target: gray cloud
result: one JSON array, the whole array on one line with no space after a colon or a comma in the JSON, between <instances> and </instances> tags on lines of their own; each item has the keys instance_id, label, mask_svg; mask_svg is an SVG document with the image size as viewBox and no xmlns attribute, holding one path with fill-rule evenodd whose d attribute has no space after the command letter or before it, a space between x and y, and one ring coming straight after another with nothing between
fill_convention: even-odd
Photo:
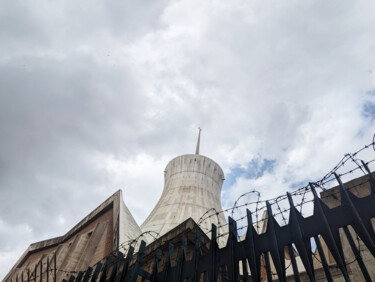
<instances>
[{"instance_id":1,"label":"gray cloud","mask_svg":"<svg viewBox=\"0 0 375 282\"><path fill-rule=\"evenodd\" d=\"M5 1L0 10L0 277L6 273L30 243L63 234L82 218L119 188L124 188L124 200L140 224L161 194L163 171L169 159L180 154L193 153L198 126L203 128L201 152L218 162L227 174L240 168L243 172L265 159L273 161L272 173L266 172L255 178L240 174L226 192L227 206L250 187L258 187L267 198L289 190L295 183L322 176L342 155L363 145L371 139L375 120L369 106L375 103L372 92L375 87L374 25L375 11L372 2L313 2L264 3L257 1L234 1L226 3L190 1L131 1L32 2Z\"/></svg>"}]
</instances>

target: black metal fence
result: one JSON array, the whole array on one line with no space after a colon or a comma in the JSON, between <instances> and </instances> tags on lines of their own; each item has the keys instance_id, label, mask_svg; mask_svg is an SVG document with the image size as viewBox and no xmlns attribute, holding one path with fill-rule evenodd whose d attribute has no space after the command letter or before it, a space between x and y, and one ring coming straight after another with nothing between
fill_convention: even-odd
<instances>
[{"instance_id":1,"label":"black metal fence","mask_svg":"<svg viewBox=\"0 0 375 282\"><path fill-rule=\"evenodd\" d=\"M342 277L346 281L350 281L347 266L349 262L343 250L342 241L339 230L342 229L345 235L363 276L366 281L372 281L369 272L369 267L374 269L375 265L366 265L362 258L361 253L348 227L352 227L371 255L375 258L375 236L371 220L375 215L375 179L364 162L363 167L367 170L368 174L366 181L370 187L370 194L365 197L359 198L345 188L339 176L335 174L340 188L341 205L331 209L318 196L313 183L309 185L313 196L314 215L304 218L295 206L291 194L286 194L290 205L288 225L280 226L273 214L270 204L266 203L268 217L265 233L260 234L254 229L251 212L247 209L247 230L242 239L238 240L236 221L229 217L229 232L226 247L219 248L217 242L216 225L212 226L210 249L204 255L200 250L200 236L198 232L193 257L188 261L186 257L186 238L182 242L177 260L172 267L173 246L171 243L162 269L159 267L162 253L158 251L155 256L152 271L147 271L142 268L143 257L146 245L142 240L138 253L134 256L134 248L131 247L125 257L119 252L115 258L111 256L107 257L104 263L98 263L95 268L90 268L75 275L71 275L68 281L197 281L252 281L271 280L286 281L285 253L289 255L293 271L292 278L296 281L301 281L301 273L305 273L310 281L316 281L313 259L316 254L312 251L311 238L314 239L326 281L333 281L332 274L332 265L328 264L327 253L324 249L319 238L323 238L327 248L334 259ZM296 260L297 252L303 265L304 269L299 269Z\"/></svg>"},{"instance_id":2,"label":"black metal fence","mask_svg":"<svg viewBox=\"0 0 375 282\"><path fill-rule=\"evenodd\" d=\"M183 237L176 254L175 246L170 242L166 251L157 250L151 262L149 256L145 257L146 243L142 240L135 254L134 241L127 243L128 248L125 256L120 252L113 253L93 266L78 272L66 271L56 268L56 254L51 257L42 257L35 267L34 271L29 270L22 272L21 276L16 278L16 282L33 281L56 281L56 272L65 272L66 281L100 281L210 281L332 281L339 277L341 281L350 281L350 277L355 275L353 281L361 280L370 281L375 280L375 235L373 226L375 226L375 179L368 166L373 160L366 162L356 159L360 153L372 148L375 152L375 135L373 142L353 154L348 154L328 173L319 181L268 201L260 201L260 194L256 191L250 191L240 196L231 209L224 210L228 215L227 232L218 235L218 230L224 227L212 225L212 230L197 230L193 248L188 247L187 240ZM365 175L358 182L343 185L342 180L346 175L362 171ZM335 206L327 207L328 198L318 197L317 189L325 193L331 191L327 197L334 199ZM198 226L207 219L219 213L214 210L204 214L198 222ZM211 237L208 249L202 246L202 231ZM240 204L240 199L254 194L259 196L255 201ZM326 185L335 181L339 184L337 189L326 190ZM338 170L351 164L355 167L339 174ZM365 195L356 196L357 188L365 188ZM311 214L307 216L301 212L310 204ZM238 218L238 209L243 207L244 213ZM225 239L225 247L219 247L218 242ZM355 264L358 271L354 274L350 267ZM259 223L263 224L263 230L259 231ZM119 246L125 247L125 242ZM263 218L259 219L261 213Z\"/></svg>"}]
</instances>

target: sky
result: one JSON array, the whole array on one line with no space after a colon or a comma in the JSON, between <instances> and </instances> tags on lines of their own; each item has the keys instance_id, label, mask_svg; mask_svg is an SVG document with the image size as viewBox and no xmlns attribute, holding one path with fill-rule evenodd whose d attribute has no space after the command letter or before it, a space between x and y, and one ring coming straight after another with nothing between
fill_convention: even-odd
<instances>
[{"instance_id":1,"label":"sky","mask_svg":"<svg viewBox=\"0 0 375 282\"><path fill-rule=\"evenodd\" d=\"M241 0L225 1L167 0L111 1L84 0L78 1L32 1L2 0L0 7L0 278L4 277L17 260L31 243L64 234L102 202L119 189L123 189L124 201L140 225L156 203L162 192L164 168L173 157L194 152L199 126L202 130L200 153L213 159L223 168L226 178L223 188L223 207L230 207L242 193L256 188L264 199L277 196L315 179L319 179L335 165L345 153L352 152L371 142L375 127L375 1L275 1ZM375 158L372 150L365 157Z\"/></svg>"}]
</instances>

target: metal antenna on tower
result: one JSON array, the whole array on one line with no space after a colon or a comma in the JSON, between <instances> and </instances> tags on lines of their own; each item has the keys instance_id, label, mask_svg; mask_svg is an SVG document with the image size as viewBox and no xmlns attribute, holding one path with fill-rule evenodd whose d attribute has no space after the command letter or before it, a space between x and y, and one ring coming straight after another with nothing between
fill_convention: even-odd
<instances>
[{"instance_id":1,"label":"metal antenna on tower","mask_svg":"<svg viewBox=\"0 0 375 282\"><path fill-rule=\"evenodd\" d=\"M198 155L199 155L200 140L201 128L198 128L199 130L198 138L196 147L196 151L195 154Z\"/></svg>"}]
</instances>

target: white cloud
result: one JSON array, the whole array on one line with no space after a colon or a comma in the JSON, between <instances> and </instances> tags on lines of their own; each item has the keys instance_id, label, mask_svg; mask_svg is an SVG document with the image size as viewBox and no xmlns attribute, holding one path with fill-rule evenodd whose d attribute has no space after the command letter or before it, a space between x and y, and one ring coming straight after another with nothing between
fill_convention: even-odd
<instances>
[{"instance_id":1,"label":"white cloud","mask_svg":"<svg viewBox=\"0 0 375 282\"><path fill-rule=\"evenodd\" d=\"M201 153L213 159L222 166L227 175L236 168L249 168L251 161L274 160L273 169L254 179L244 175L238 176L232 188L227 191L228 205L251 187L261 190L263 198L273 197L290 189L293 184L319 178L346 153L354 150L371 141L375 118L363 114L364 104L374 100L375 79L374 32L375 7L372 1L265 2L236 0L229 2L184 0L180 1L129 2L55 2L19 3L15 1L4 2L0 18L0 129L0 219L6 225L0 225L0 234L8 234L4 230L13 224L12 237L27 244L64 233L117 189L124 189L124 200L140 224L151 209L163 187L163 170L169 160L176 155L194 152L197 127L203 127ZM21 252L10 253L0 244L1 261L5 263L0 276L4 276ZM32 234L26 239L15 226L29 226ZM10 241L9 235L4 235L3 242ZM372 158L372 153L363 157Z\"/></svg>"}]
</instances>

